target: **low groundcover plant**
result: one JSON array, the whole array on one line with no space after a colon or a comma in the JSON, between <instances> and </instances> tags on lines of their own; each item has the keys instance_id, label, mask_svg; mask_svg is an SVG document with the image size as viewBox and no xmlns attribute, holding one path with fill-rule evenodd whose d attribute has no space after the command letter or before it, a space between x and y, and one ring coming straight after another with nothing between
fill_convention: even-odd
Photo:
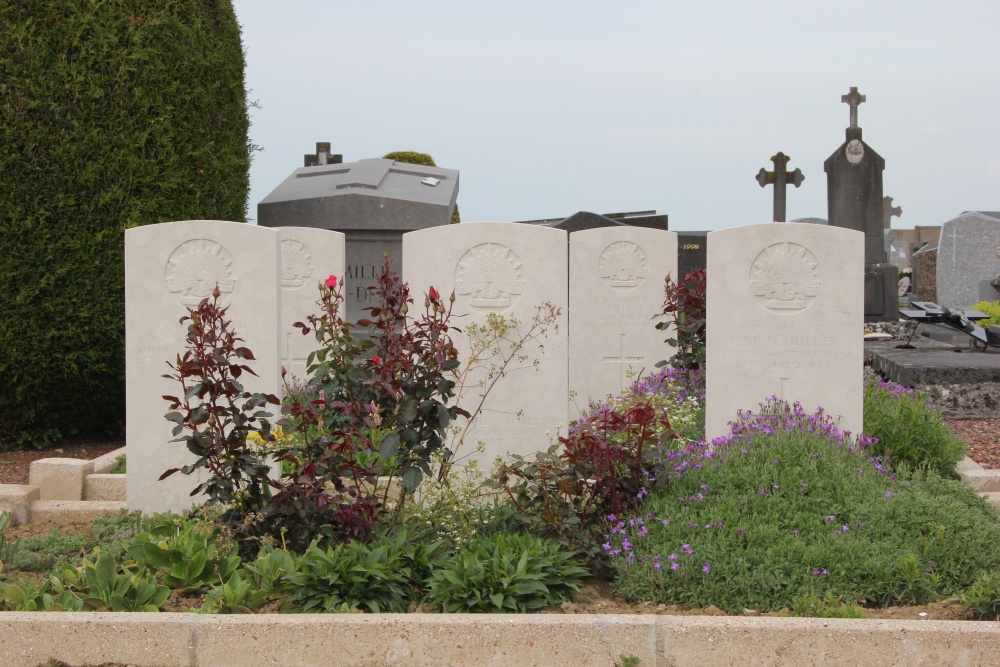
<instances>
[{"instance_id":1,"label":"low groundcover plant","mask_svg":"<svg viewBox=\"0 0 1000 667\"><path fill-rule=\"evenodd\" d=\"M972 584L978 573L1000 566L1000 556L992 546L1000 537L996 512L964 484L929 474L910 474L905 468L893 473L890 460L876 452L870 438L855 439L839 431L822 411L808 416L798 407L772 398L758 414L743 414L730 436L715 441L715 453L699 467L690 467L671 487L650 497L637 513L617 519L605 536L604 549L613 556L616 591L627 599L717 607L736 614L749 607L767 611L791 608L804 596L823 596L877 605L918 603L957 593Z\"/></svg>"}]
</instances>

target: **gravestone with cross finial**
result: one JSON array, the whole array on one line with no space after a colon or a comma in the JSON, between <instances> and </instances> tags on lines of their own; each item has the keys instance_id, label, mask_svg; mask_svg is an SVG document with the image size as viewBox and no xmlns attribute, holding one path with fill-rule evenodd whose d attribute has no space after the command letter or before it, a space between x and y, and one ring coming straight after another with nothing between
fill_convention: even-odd
<instances>
[{"instance_id":1,"label":"gravestone with cross finial","mask_svg":"<svg viewBox=\"0 0 1000 667\"><path fill-rule=\"evenodd\" d=\"M850 124L846 131L846 140L823 164L827 175L828 199L828 219L831 226L853 229L865 233L865 321L893 321L898 319L898 269L888 263L884 229L884 210L882 173L885 167L885 160L862 140L862 130L858 123L858 106L866 101L866 96L859 93L856 87L851 87L849 93L841 96L841 101L850 107Z\"/></svg>"},{"instance_id":2,"label":"gravestone with cross finial","mask_svg":"<svg viewBox=\"0 0 1000 667\"><path fill-rule=\"evenodd\" d=\"M383 257L388 254L390 268L398 274L402 272L402 235L406 232L449 224L459 189L459 174L456 170L402 163L386 159L367 159L346 163L334 162L329 153L329 144L319 143L316 156L306 156L307 163L316 157L316 165L297 169L258 204L258 224L267 227L309 227L342 232L345 236L345 319L354 322L368 315L363 309L372 305L369 288L381 270Z\"/></svg>"},{"instance_id":3,"label":"gravestone with cross finial","mask_svg":"<svg viewBox=\"0 0 1000 667\"><path fill-rule=\"evenodd\" d=\"M787 164L790 158L781 152L769 158L774 164L774 171L768 172L762 167L755 178L762 188L769 184L773 185L773 212L772 221L777 222L786 222L786 184L791 182L797 189L805 178L800 169L796 168L793 172L787 172Z\"/></svg>"}]
</instances>

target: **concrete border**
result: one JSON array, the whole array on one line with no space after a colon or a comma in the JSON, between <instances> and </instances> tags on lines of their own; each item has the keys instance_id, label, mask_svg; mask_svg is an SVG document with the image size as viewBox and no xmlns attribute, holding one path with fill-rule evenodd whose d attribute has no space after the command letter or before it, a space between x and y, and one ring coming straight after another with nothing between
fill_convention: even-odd
<instances>
[{"instance_id":1,"label":"concrete border","mask_svg":"<svg viewBox=\"0 0 1000 667\"><path fill-rule=\"evenodd\" d=\"M642 667L705 664L870 666L909 665L994 665L1000 650L1000 624L985 622L692 616L393 614L214 616L193 614L35 613L0 612L0 654L8 667L37 667L54 658L76 667L112 662L139 667L250 667L330 664L431 666L448 665L502 665L559 667L615 664L623 654L638 657Z\"/></svg>"}]
</instances>

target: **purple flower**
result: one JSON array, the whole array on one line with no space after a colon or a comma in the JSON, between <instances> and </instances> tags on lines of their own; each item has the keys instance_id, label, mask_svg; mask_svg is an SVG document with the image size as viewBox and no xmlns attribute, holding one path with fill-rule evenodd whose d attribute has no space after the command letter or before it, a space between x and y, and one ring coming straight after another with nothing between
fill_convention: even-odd
<instances>
[{"instance_id":1,"label":"purple flower","mask_svg":"<svg viewBox=\"0 0 1000 667\"><path fill-rule=\"evenodd\" d=\"M813 570L812 573L813 576L824 576L828 575L828 572L826 568L824 568L820 570Z\"/></svg>"},{"instance_id":2,"label":"purple flower","mask_svg":"<svg viewBox=\"0 0 1000 667\"><path fill-rule=\"evenodd\" d=\"M702 567L702 572L706 574L710 573L710 566L708 562L705 562Z\"/></svg>"},{"instance_id":3,"label":"purple flower","mask_svg":"<svg viewBox=\"0 0 1000 667\"><path fill-rule=\"evenodd\" d=\"M669 525L670 522L669 519L666 519L662 520L662 525Z\"/></svg>"},{"instance_id":4,"label":"purple flower","mask_svg":"<svg viewBox=\"0 0 1000 667\"><path fill-rule=\"evenodd\" d=\"M746 530L741 527L740 527L736 529L736 533L742 536L743 534L744 536L745 531Z\"/></svg>"},{"instance_id":5,"label":"purple flower","mask_svg":"<svg viewBox=\"0 0 1000 667\"><path fill-rule=\"evenodd\" d=\"M792 532L793 536L798 537L800 533L800 531L798 530L793 530Z\"/></svg>"},{"instance_id":6,"label":"purple flower","mask_svg":"<svg viewBox=\"0 0 1000 667\"><path fill-rule=\"evenodd\" d=\"M691 548L689 544L682 544L681 548L681 552L687 555L689 555L693 554L693 550Z\"/></svg>"},{"instance_id":7,"label":"purple flower","mask_svg":"<svg viewBox=\"0 0 1000 667\"><path fill-rule=\"evenodd\" d=\"M892 499L893 495L892 495L891 491L887 491L884 495L885 498L888 499Z\"/></svg>"},{"instance_id":8,"label":"purple flower","mask_svg":"<svg viewBox=\"0 0 1000 667\"><path fill-rule=\"evenodd\" d=\"M671 570L676 570L679 568L679 564L675 561L674 561L672 562L671 563Z\"/></svg>"},{"instance_id":9,"label":"purple flower","mask_svg":"<svg viewBox=\"0 0 1000 667\"><path fill-rule=\"evenodd\" d=\"M673 553L668 556L668 560L675 561L676 561L678 557L676 554Z\"/></svg>"},{"instance_id":10,"label":"purple flower","mask_svg":"<svg viewBox=\"0 0 1000 667\"><path fill-rule=\"evenodd\" d=\"M835 515L828 515L823 517L824 523L828 523L832 521L836 518Z\"/></svg>"},{"instance_id":11,"label":"purple flower","mask_svg":"<svg viewBox=\"0 0 1000 667\"><path fill-rule=\"evenodd\" d=\"M657 562L654 562L652 566L655 569L659 569L662 567L661 563Z\"/></svg>"}]
</instances>

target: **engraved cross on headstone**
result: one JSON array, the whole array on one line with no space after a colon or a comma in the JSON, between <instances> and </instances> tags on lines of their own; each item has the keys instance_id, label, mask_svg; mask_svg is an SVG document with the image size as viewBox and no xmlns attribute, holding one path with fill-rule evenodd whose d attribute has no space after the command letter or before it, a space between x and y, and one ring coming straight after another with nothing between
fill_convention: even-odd
<instances>
[{"instance_id":1,"label":"engraved cross on headstone","mask_svg":"<svg viewBox=\"0 0 1000 667\"><path fill-rule=\"evenodd\" d=\"M961 238L965 236L957 233L957 228L952 227L950 236L952 245L952 263L951 268L955 268L957 261L957 238Z\"/></svg>"},{"instance_id":2,"label":"engraved cross on headstone","mask_svg":"<svg viewBox=\"0 0 1000 667\"><path fill-rule=\"evenodd\" d=\"M626 340L627 334L620 334L620 350L618 356L604 356L602 361L606 362L617 363L620 368L620 389L623 390L626 388L626 367L628 361L643 361L644 355L634 356L630 356L626 355Z\"/></svg>"},{"instance_id":3,"label":"engraved cross on headstone","mask_svg":"<svg viewBox=\"0 0 1000 667\"><path fill-rule=\"evenodd\" d=\"M773 184L774 188L773 211L773 222L786 222L786 183L791 182L797 189L804 180L804 176L798 167L789 174L786 169L790 157L779 152L770 158L775 165L773 173L761 168L756 178L762 188L769 184Z\"/></svg>"},{"instance_id":4,"label":"engraved cross on headstone","mask_svg":"<svg viewBox=\"0 0 1000 667\"><path fill-rule=\"evenodd\" d=\"M858 106L866 101L866 96L858 93L857 87L850 87L850 91L847 95L842 95L841 99L842 103L847 103L850 107L850 128L858 128L857 116Z\"/></svg>"}]
</instances>

